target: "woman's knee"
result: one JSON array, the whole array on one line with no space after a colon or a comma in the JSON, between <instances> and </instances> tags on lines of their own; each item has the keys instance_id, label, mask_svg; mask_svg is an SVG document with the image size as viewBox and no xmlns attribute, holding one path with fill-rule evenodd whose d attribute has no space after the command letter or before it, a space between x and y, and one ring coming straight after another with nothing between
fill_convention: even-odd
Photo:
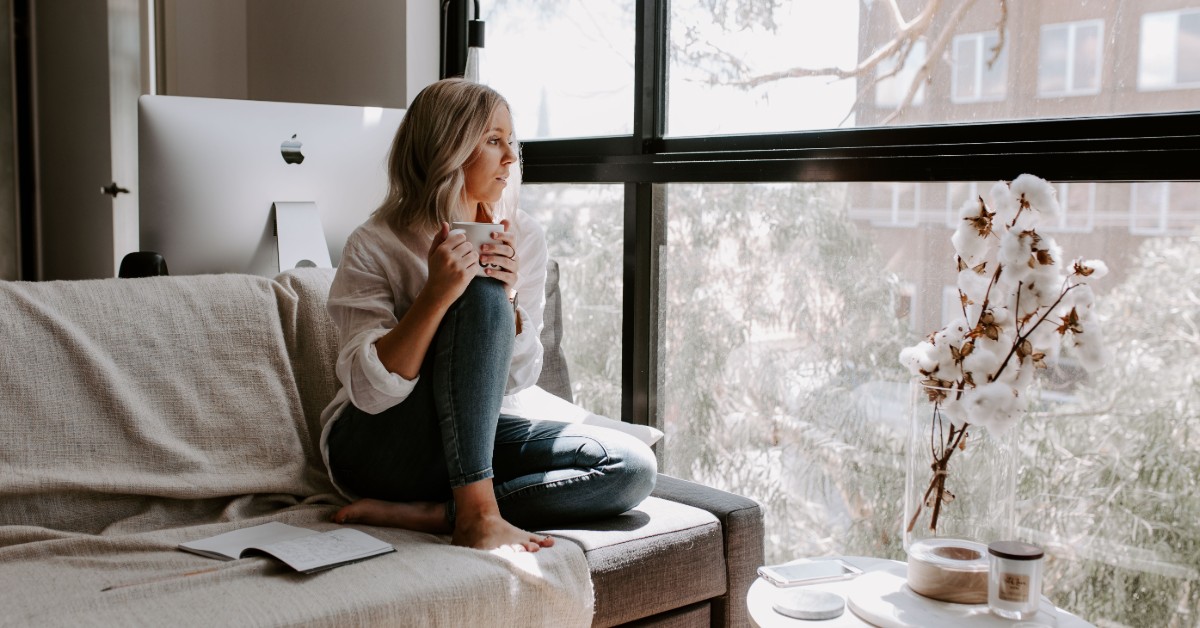
<instances>
[{"instance_id":1,"label":"woman's knee","mask_svg":"<svg viewBox=\"0 0 1200 628\"><path fill-rule=\"evenodd\" d=\"M487 277L475 277L469 284L452 308L460 313L475 318L486 320L497 318L503 318L512 319L513 309L508 297L503 283L493 278Z\"/></svg>"},{"instance_id":2,"label":"woman's knee","mask_svg":"<svg viewBox=\"0 0 1200 628\"><path fill-rule=\"evenodd\" d=\"M507 378L507 369L514 343L514 315L512 306L508 301L503 282L487 277L475 277L439 324L437 352L429 359L447 360L452 353L459 350L468 352L472 363L481 368L485 365L492 365L495 375L503 380ZM447 364L456 362L451 358Z\"/></svg>"},{"instance_id":3,"label":"woman's knee","mask_svg":"<svg viewBox=\"0 0 1200 628\"><path fill-rule=\"evenodd\" d=\"M658 473L656 457L650 447L635 437L616 431L612 436L607 437L604 444L609 456L609 467L607 471L611 480L611 504L616 512L627 511L643 501L654 489Z\"/></svg>"}]
</instances>

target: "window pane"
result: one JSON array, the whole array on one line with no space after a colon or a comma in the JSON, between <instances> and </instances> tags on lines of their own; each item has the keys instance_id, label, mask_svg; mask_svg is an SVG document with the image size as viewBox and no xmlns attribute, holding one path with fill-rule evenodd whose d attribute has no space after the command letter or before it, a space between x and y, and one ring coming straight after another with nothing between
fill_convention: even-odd
<instances>
[{"instance_id":1,"label":"window pane","mask_svg":"<svg viewBox=\"0 0 1200 628\"><path fill-rule=\"evenodd\" d=\"M918 40L912 44L912 51L899 68L897 68L897 59L891 58L884 60L879 66L877 73L876 94L875 103L877 107L896 107L905 102L917 76L919 67L925 62L926 45L924 40ZM911 101L911 106L918 106L924 102L924 85L920 84Z\"/></svg>"},{"instance_id":2,"label":"window pane","mask_svg":"<svg viewBox=\"0 0 1200 628\"><path fill-rule=\"evenodd\" d=\"M1174 86L1176 70L1176 56L1178 47L1178 14L1174 12L1145 13L1141 19L1138 86L1143 90L1168 88Z\"/></svg>"},{"instance_id":3,"label":"window pane","mask_svg":"<svg viewBox=\"0 0 1200 628\"><path fill-rule=\"evenodd\" d=\"M947 309L954 309L956 272L946 217L947 195L966 198L973 185L930 183L938 192L904 192L919 205L912 225L880 224L877 208L898 186L879 184L670 185L667 190L667 244L662 259L660 381L666 472L749 495L765 505L767 562L833 554L899 557L907 375L898 364L898 351L941 326ZM1200 506L1194 483L1200 455L1194 441L1200 430L1200 389L1194 383L1200 310L1194 305L1200 274L1195 201L1178 199L1200 196L1194 184L1173 182L1150 200L1167 199L1166 224L1192 224L1191 237L1133 234L1130 229L1136 187L1129 184L1072 182L1065 227L1052 233L1066 256L1104 259L1112 272L1092 283L1111 360L1089 377L1064 353L1039 379L1035 408L1022 422L1018 518L1023 536L1048 548L1046 594L1058 604L1098 625L1168 626L1200 615ZM990 198L991 184L980 184L975 191ZM1091 211L1091 226L1075 219Z\"/></svg>"},{"instance_id":4,"label":"window pane","mask_svg":"<svg viewBox=\"0 0 1200 628\"><path fill-rule=\"evenodd\" d=\"M1171 80L1186 81L1200 73L1200 52L1193 52L1199 29L1193 25L1200 0L1166 0L1149 4L1173 8L1172 44L1146 62L1136 58L1141 47L1169 46L1163 39L1142 38L1143 4L1111 0L1080 2L931 2L912 0L862 2L714 0L671 0L666 132L672 136L782 132L829 128L1100 116L1127 113L1195 110L1195 100L1176 93L1139 94L1135 86L1162 80L1158 74L1169 71ZM1002 52L989 69L987 62L998 43ZM934 7L929 21L917 19L925 7Z\"/></svg>"},{"instance_id":5,"label":"window pane","mask_svg":"<svg viewBox=\"0 0 1200 628\"><path fill-rule=\"evenodd\" d=\"M1131 198L1130 227L1131 232L1137 234L1150 235L1161 233L1165 230L1165 207L1168 200L1169 182L1142 182L1132 184Z\"/></svg>"},{"instance_id":6,"label":"window pane","mask_svg":"<svg viewBox=\"0 0 1200 628\"><path fill-rule=\"evenodd\" d=\"M978 44L977 36L972 35L955 38L954 59L955 72L954 77L954 93L955 99L961 101L972 100L978 97L976 86L976 75L979 65L977 52Z\"/></svg>"},{"instance_id":7,"label":"window pane","mask_svg":"<svg viewBox=\"0 0 1200 628\"><path fill-rule=\"evenodd\" d=\"M521 206L544 228L550 257L558 262L564 323L562 345L567 360L575 403L601 415L621 419L622 352L619 340L622 335L622 283L624 210L623 185L530 185L521 187Z\"/></svg>"},{"instance_id":8,"label":"window pane","mask_svg":"<svg viewBox=\"0 0 1200 628\"><path fill-rule=\"evenodd\" d=\"M1068 84L1069 58L1069 42L1070 30L1064 25L1043 28L1039 51L1039 77L1038 92L1043 95L1063 93L1067 91Z\"/></svg>"},{"instance_id":9,"label":"window pane","mask_svg":"<svg viewBox=\"0 0 1200 628\"><path fill-rule=\"evenodd\" d=\"M1083 92L1099 90L1100 84L1100 73L1101 55L1100 26L1092 24L1082 25L1075 29L1075 45L1073 53L1073 76L1072 91Z\"/></svg>"},{"instance_id":10,"label":"window pane","mask_svg":"<svg viewBox=\"0 0 1200 628\"><path fill-rule=\"evenodd\" d=\"M1200 12L1185 12L1180 15L1179 20L1177 67L1177 79L1180 84L1200 85Z\"/></svg>"},{"instance_id":11,"label":"window pane","mask_svg":"<svg viewBox=\"0 0 1200 628\"><path fill-rule=\"evenodd\" d=\"M994 51L999 44L999 36L994 33L987 33L983 40L983 48L981 52L982 84L982 98L989 100L1002 100L1005 96L1008 77L1007 70L1008 50L1007 46L1000 48L997 55Z\"/></svg>"},{"instance_id":12,"label":"window pane","mask_svg":"<svg viewBox=\"0 0 1200 628\"><path fill-rule=\"evenodd\" d=\"M517 133L524 139L619 135L632 133L633 111L634 23L633 0L531 2L524 0L480 0L480 10L485 22L486 35L481 64L481 80L502 93L511 104Z\"/></svg>"}]
</instances>

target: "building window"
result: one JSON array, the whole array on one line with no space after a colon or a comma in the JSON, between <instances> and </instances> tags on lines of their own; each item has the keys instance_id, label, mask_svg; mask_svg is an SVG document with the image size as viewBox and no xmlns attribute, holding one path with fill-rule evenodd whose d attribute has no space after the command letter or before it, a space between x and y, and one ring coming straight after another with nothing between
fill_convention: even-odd
<instances>
[{"instance_id":1,"label":"building window","mask_svg":"<svg viewBox=\"0 0 1200 628\"><path fill-rule=\"evenodd\" d=\"M1007 64L1007 46L996 50L1000 43L998 32L992 31L955 36L953 47L953 64L951 100L956 103L965 103L987 101L999 101L1004 99L1006 90Z\"/></svg>"},{"instance_id":2,"label":"building window","mask_svg":"<svg viewBox=\"0 0 1200 628\"><path fill-rule=\"evenodd\" d=\"M879 64L877 72L878 81L875 90L875 105L879 107L894 108L902 104L915 79L920 68L926 60L926 42L922 39L914 43L902 66L897 70L895 57L889 57ZM916 106L923 104L925 88L923 81L915 93L911 105Z\"/></svg>"},{"instance_id":3,"label":"building window","mask_svg":"<svg viewBox=\"0 0 1200 628\"><path fill-rule=\"evenodd\" d=\"M1149 13L1143 15L1141 19L1138 76L1138 90L1143 91L1200 87L1200 10L1187 10Z\"/></svg>"},{"instance_id":4,"label":"building window","mask_svg":"<svg viewBox=\"0 0 1200 628\"><path fill-rule=\"evenodd\" d=\"M1192 235L1200 226L1200 198L1196 198L1200 191L1200 182L1138 182L1132 184L1130 193L1129 228L1132 234L1149 236Z\"/></svg>"},{"instance_id":5,"label":"building window","mask_svg":"<svg viewBox=\"0 0 1200 628\"><path fill-rule=\"evenodd\" d=\"M1097 184L1093 182L1081 182L1077 183L1062 183L1057 185L1057 196L1061 211L1055 219L1043 219L1042 224L1044 229L1048 232L1065 232L1088 233L1093 231L1095 226L1095 215L1097 191Z\"/></svg>"},{"instance_id":6,"label":"building window","mask_svg":"<svg viewBox=\"0 0 1200 628\"><path fill-rule=\"evenodd\" d=\"M892 227L912 227L917 225L921 218L921 184L917 182L877 182L865 185L866 194L852 201L851 218L858 220L868 220L873 226Z\"/></svg>"},{"instance_id":7,"label":"building window","mask_svg":"<svg viewBox=\"0 0 1200 628\"><path fill-rule=\"evenodd\" d=\"M1099 94L1101 84L1102 46L1103 20L1088 20L1076 22L1042 25L1039 55L1038 95L1043 97Z\"/></svg>"}]
</instances>

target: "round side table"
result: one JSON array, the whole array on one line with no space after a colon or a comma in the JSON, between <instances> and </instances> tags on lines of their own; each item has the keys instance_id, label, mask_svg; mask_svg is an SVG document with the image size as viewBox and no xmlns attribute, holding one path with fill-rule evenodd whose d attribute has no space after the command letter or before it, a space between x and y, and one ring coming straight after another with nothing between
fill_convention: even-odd
<instances>
[{"instance_id":1,"label":"round side table","mask_svg":"<svg viewBox=\"0 0 1200 628\"><path fill-rule=\"evenodd\" d=\"M833 628L875 626L881 628L937 628L980 627L1010 628L1019 624L1022 628L1042 626L1061 628L1085 628L1093 625L1056 607L1043 597L1041 608L1037 616L1024 622L1007 620L989 613L986 603L975 605L946 603L923 597L911 591L906 584L906 563L884 559L851 556L838 558L862 570L862 574L852 579L786 588L777 587L760 577L752 585L747 596L747 605L753 623L761 628ZM837 593L847 600L845 612L835 619L812 621L793 619L773 610L774 602L800 587Z\"/></svg>"}]
</instances>

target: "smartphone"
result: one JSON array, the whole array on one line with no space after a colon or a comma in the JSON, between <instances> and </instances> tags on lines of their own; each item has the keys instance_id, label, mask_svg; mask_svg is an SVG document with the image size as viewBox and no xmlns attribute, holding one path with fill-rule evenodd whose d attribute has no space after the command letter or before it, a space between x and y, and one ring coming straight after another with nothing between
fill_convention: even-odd
<instances>
[{"instance_id":1,"label":"smartphone","mask_svg":"<svg viewBox=\"0 0 1200 628\"><path fill-rule=\"evenodd\" d=\"M848 579L861 574L861 570L838 559L821 559L778 565L762 566L758 568L758 574L765 579L778 587L788 587Z\"/></svg>"}]
</instances>

